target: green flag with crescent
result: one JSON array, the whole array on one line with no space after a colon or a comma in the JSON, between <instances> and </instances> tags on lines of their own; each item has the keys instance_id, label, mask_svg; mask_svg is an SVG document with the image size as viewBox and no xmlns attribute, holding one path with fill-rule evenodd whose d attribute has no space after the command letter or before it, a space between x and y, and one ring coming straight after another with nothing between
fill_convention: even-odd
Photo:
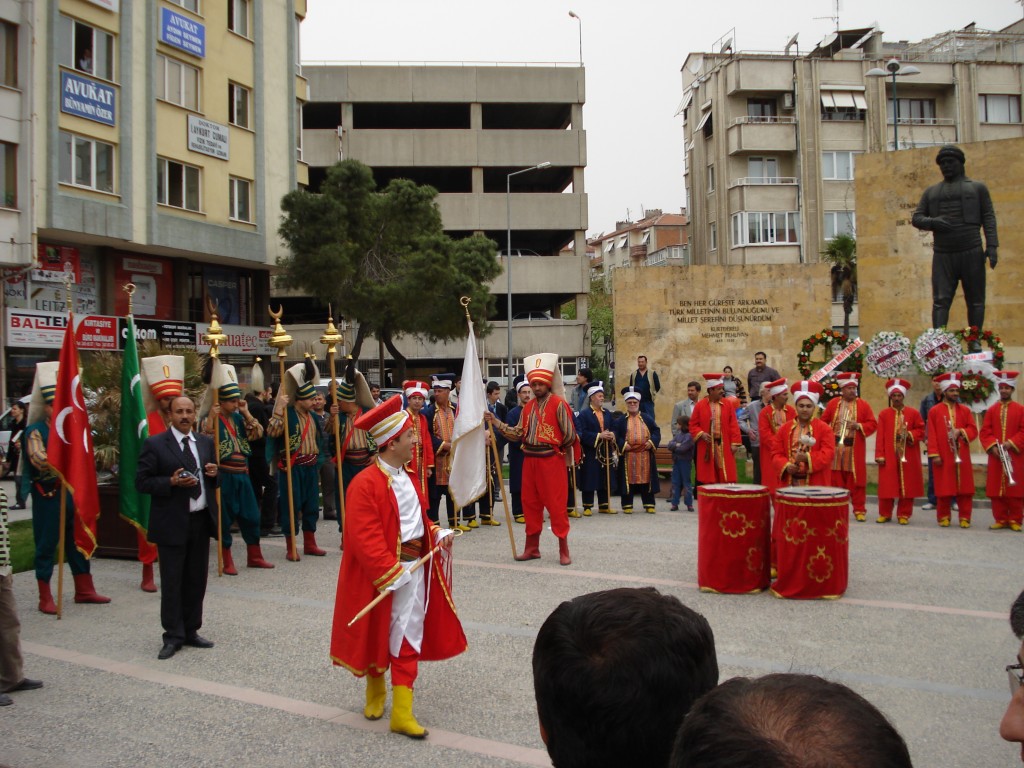
<instances>
[{"instance_id":1,"label":"green flag with crescent","mask_svg":"<svg viewBox=\"0 0 1024 768\"><path fill-rule=\"evenodd\" d=\"M142 384L133 315L128 315L126 340L121 379L120 443L119 454L119 493L120 515L144 534L148 531L150 508L150 497L135 490L135 480L138 460L143 442L148 438L148 424L142 397Z\"/></svg>"}]
</instances>

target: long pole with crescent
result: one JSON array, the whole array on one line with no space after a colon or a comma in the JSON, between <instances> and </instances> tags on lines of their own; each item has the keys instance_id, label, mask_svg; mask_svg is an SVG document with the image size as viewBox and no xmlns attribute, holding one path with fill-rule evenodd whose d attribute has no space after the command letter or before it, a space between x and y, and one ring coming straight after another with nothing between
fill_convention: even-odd
<instances>
[{"instance_id":1,"label":"long pole with crescent","mask_svg":"<svg viewBox=\"0 0 1024 768\"><path fill-rule=\"evenodd\" d=\"M332 309L329 304L329 319L324 332L319 341L327 347L327 358L329 363L331 408L338 404L336 388L337 389L335 365L336 351L336 346L343 342L343 337L334 324ZM340 527L343 535L344 529L345 512L344 487L342 475L342 445L340 435L340 414L333 414L333 427L335 446L337 503Z\"/></svg>"},{"instance_id":2,"label":"long pole with crescent","mask_svg":"<svg viewBox=\"0 0 1024 768\"><path fill-rule=\"evenodd\" d=\"M213 406L212 410L213 434L215 446L215 458L219 469L220 463L220 433L219 404L219 386L216 378L217 368L216 364L219 353L219 345L227 340L227 336L223 333L218 319L216 302L208 298L207 303L211 318L208 330L203 336L204 342L210 345L210 357L213 362L213 371L210 384L213 395ZM217 516L217 567L218 577L223 576L224 565L223 552L223 526L221 485L218 478L215 492L216 496Z\"/></svg>"},{"instance_id":3,"label":"long pole with crescent","mask_svg":"<svg viewBox=\"0 0 1024 768\"><path fill-rule=\"evenodd\" d=\"M283 437L288 496L290 549L295 554L295 560L299 559L296 539L291 452L287 407L283 415L284 423ZM286 372L285 363L288 348L292 342L292 337L287 334L280 321L283 314L283 309L280 305L276 313L268 307L269 315L276 323L270 339L268 345L277 349L280 377L280 387L283 391Z\"/></svg>"},{"instance_id":4,"label":"long pole with crescent","mask_svg":"<svg viewBox=\"0 0 1024 768\"><path fill-rule=\"evenodd\" d=\"M64 567L64 558L66 542L67 488L63 476L60 476L60 483L59 527L58 560L57 565L58 573L57 620L62 619ZM68 311L68 332L74 333L73 308L71 287L72 283L72 270L67 268L71 265L65 264L65 281L66 300Z\"/></svg>"}]
</instances>

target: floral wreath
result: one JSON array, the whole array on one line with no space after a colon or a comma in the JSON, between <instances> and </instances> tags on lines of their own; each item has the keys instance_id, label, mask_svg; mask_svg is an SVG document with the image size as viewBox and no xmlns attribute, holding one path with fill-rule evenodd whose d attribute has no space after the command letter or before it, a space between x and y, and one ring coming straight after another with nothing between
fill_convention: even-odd
<instances>
[{"instance_id":1,"label":"floral wreath","mask_svg":"<svg viewBox=\"0 0 1024 768\"><path fill-rule=\"evenodd\" d=\"M921 373L928 376L934 376L942 373L961 370L963 366L963 355L961 341L958 335L943 328L930 328L923 332L914 343L912 352L913 362Z\"/></svg>"},{"instance_id":2,"label":"floral wreath","mask_svg":"<svg viewBox=\"0 0 1024 768\"><path fill-rule=\"evenodd\" d=\"M847 335L829 328L825 329L805 339L802 343L797 362L801 376L805 379L811 375L812 369L811 353L818 347L822 347L828 356L821 361L822 365L830 360L832 356L849 344L849 339ZM832 372L843 371L862 372L864 355L862 349L857 349Z\"/></svg>"},{"instance_id":3,"label":"floral wreath","mask_svg":"<svg viewBox=\"0 0 1024 768\"><path fill-rule=\"evenodd\" d=\"M1002 370L1004 363L1004 347L1000 338L991 331L987 330L981 330L973 325L954 332L961 342L968 345L973 342L984 342L992 353L991 365L998 370Z\"/></svg>"},{"instance_id":4,"label":"floral wreath","mask_svg":"<svg viewBox=\"0 0 1024 768\"><path fill-rule=\"evenodd\" d=\"M899 332L881 331L874 336L867 346L866 363L872 374L884 378L892 378L901 377L909 373L913 368L913 363L911 355L911 343L908 337Z\"/></svg>"},{"instance_id":5,"label":"floral wreath","mask_svg":"<svg viewBox=\"0 0 1024 768\"><path fill-rule=\"evenodd\" d=\"M972 408L977 403L985 403L995 391L995 387L990 379L981 373L971 371L963 374L961 378L959 401Z\"/></svg>"}]
</instances>

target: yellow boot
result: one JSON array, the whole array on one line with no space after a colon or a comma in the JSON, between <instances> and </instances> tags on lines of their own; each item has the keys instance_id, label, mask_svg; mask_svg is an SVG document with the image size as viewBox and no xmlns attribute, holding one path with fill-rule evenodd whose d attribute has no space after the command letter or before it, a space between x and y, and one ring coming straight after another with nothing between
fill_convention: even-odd
<instances>
[{"instance_id":1,"label":"yellow boot","mask_svg":"<svg viewBox=\"0 0 1024 768\"><path fill-rule=\"evenodd\" d=\"M413 698L413 690L406 686L393 686L392 713L390 723L390 731L418 739L426 738L428 731L417 722L412 712Z\"/></svg>"},{"instance_id":2,"label":"yellow boot","mask_svg":"<svg viewBox=\"0 0 1024 768\"><path fill-rule=\"evenodd\" d=\"M367 675L366 698L366 705L364 709L364 717L369 720L378 720L383 716L386 699L386 682L383 675L375 677Z\"/></svg>"}]
</instances>

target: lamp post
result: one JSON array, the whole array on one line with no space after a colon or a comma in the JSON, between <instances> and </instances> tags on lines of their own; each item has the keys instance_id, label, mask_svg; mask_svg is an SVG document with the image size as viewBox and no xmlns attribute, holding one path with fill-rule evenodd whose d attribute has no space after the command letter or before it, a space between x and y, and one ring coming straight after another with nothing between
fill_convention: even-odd
<instances>
[{"instance_id":1,"label":"lamp post","mask_svg":"<svg viewBox=\"0 0 1024 768\"><path fill-rule=\"evenodd\" d=\"M567 14L578 22L579 44L579 63L582 68L583 64L582 41L582 20L580 16L571 9Z\"/></svg>"},{"instance_id":2,"label":"lamp post","mask_svg":"<svg viewBox=\"0 0 1024 768\"><path fill-rule=\"evenodd\" d=\"M511 187L511 178L517 175L548 167L552 164L546 161L537 165L507 174L506 193L506 204L507 244L506 261L507 291L507 327L508 387L512 387L513 375L512 318L512 282L511 215L510 199Z\"/></svg>"},{"instance_id":3,"label":"lamp post","mask_svg":"<svg viewBox=\"0 0 1024 768\"><path fill-rule=\"evenodd\" d=\"M892 84L894 111L894 152L899 149L898 139L899 107L897 88L897 76L908 76L920 74L920 69L911 65L901 66L900 62L893 57L885 64L885 70L875 67L866 72L864 76L879 77L892 77Z\"/></svg>"}]
</instances>

